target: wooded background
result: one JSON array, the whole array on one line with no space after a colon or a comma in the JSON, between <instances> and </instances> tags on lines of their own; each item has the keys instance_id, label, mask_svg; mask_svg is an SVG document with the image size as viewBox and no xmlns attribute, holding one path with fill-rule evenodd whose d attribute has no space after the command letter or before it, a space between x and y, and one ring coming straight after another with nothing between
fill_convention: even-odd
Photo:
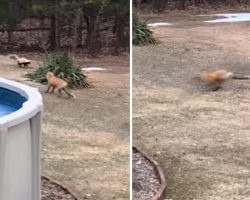
<instances>
[{"instance_id":1,"label":"wooded background","mask_svg":"<svg viewBox=\"0 0 250 200\"><path fill-rule=\"evenodd\" d=\"M211 8L227 7L242 6L249 6L250 4L250 0L133 0L134 6L138 8L145 8L160 11L167 9L176 9L185 10L191 7Z\"/></svg>"},{"instance_id":2,"label":"wooded background","mask_svg":"<svg viewBox=\"0 0 250 200\"><path fill-rule=\"evenodd\" d=\"M107 54L119 54L128 50L129 46L129 0L0 0L0 41L1 47L0 52L15 50L18 51L47 51L68 50L74 52L80 51L90 55Z\"/></svg>"}]
</instances>

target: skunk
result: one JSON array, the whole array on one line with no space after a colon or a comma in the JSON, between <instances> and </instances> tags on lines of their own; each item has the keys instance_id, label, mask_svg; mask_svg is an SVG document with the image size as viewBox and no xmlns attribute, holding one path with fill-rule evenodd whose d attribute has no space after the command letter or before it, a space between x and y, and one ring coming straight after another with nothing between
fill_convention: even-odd
<instances>
[{"instance_id":1,"label":"skunk","mask_svg":"<svg viewBox=\"0 0 250 200\"><path fill-rule=\"evenodd\" d=\"M16 60L19 67L28 67L31 63L31 61L23 57L19 57L19 56L15 54L12 54L7 57L11 58L9 59Z\"/></svg>"}]
</instances>

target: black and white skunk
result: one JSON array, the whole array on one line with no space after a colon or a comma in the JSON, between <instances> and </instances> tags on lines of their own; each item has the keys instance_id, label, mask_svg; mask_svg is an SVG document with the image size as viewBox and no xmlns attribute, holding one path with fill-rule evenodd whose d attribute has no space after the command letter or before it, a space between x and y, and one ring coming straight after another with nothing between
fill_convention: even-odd
<instances>
[{"instance_id":1,"label":"black and white skunk","mask_svg":"<svg viewBox=\"0 0 250 200\"><path fill-rule=\"evenodd\" d=\"M12 54L8 56L10 59L16 60L19 67L28 67L31 63L31 61L23 57L19 57L19 56L15 54Z\"/></svg>"}]
</instances>

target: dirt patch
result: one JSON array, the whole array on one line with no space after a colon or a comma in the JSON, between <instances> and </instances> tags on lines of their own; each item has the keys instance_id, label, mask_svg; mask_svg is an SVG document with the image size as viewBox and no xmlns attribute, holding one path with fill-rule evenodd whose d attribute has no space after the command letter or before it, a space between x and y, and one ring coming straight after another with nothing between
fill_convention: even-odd
<instances>
[{"instance_id":1,"label":"dirt patch","mask_svg":"<svg viewBox=\"0 0 250 200\"><path fill-rule=\"evenodd\" d=\"M61 99L52 94L45 94L46 86L29 81L23 76L28 72L34 70L38 65L38 61L33 60L31 65L34 69L26 69L18 68L15 62L9 59L4 56L0 56L0 76L21 82L38 88L43 97L44 105L44 114L42 128L42 170L43 174L59 181L73 192L78 199L100 200L98 199L107 200L113 199L126 200L129 198L129 96L129 71L128 58L122 57L106 57L94 60L88 59L84 60L79 58L75 61L84 67L91 65L100 66L107 68L112 68L111 72L101 72L88 74L91 82L96 86L91 89L83 89L73 91L77 99L68 99L65 94Z\"/></svg>"},{"instance_id":2,"label":"dirt patch","mask_svg":"<svg viewBox=\"0 0 250 200\"><path fill-rule=\"evenodd\" d=\"M249 188L250 165L249 148L250 142L249 127L250 115L250 81L231 80L226 83L220 91L213 92L197 78L197 74L205 69L209 70L224 69L250 75L250 62L248 58L250 54L250 40L248 23L219 24L211 26L190 21L190 26L185 23L189 18L178 19L179 23L178 27L169 27L156 29L155 33L162 43L156 46L135 47L133 51L134 55L134 105L133 138L135 144L151 154L161 165L165 169L167 185L167 198L175 200L205 199L209 200L216 199L220 200L229 199L245 200L249 198L250 192Z\"/></svg>"}]
</instances>

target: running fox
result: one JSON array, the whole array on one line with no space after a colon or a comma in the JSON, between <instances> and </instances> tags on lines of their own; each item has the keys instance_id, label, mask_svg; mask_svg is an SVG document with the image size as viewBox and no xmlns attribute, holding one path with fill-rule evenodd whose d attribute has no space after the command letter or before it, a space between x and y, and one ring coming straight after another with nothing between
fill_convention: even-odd
<instances>
[{"instance_id":1,"label":"running fox","mask_svg":"<svg viewBox=\"0 0 250 200\"><path fill-rule=\"evenodd\" d=\"M218 90L225 81L229 79L249 79L250 77L248 76L237 75L231 72L229 72L225 70L216 70L218 71L210 72L204 71L200 73L200 78L209 84L215 86L215 90Z\"/></svg>"},{"instance_id":2,"label":"running fox","mask_svg":"<svg viewBox=\"0 0 250 200\"><path fill-rule=\"evenodd\" d=\"M56 77L52 72L48 72L46 75L46 76L48 83L48 87L46 91L47 94L52 87L52 91L51 91L53 94L55 89L58 90L59 94L58 96L60 97L62 93L62 89L69 97L75 98L77 97L73 94L67 91L66 88L68 85L69 84L65 81L61 79Z\"/></svg>"}]
</instances>

